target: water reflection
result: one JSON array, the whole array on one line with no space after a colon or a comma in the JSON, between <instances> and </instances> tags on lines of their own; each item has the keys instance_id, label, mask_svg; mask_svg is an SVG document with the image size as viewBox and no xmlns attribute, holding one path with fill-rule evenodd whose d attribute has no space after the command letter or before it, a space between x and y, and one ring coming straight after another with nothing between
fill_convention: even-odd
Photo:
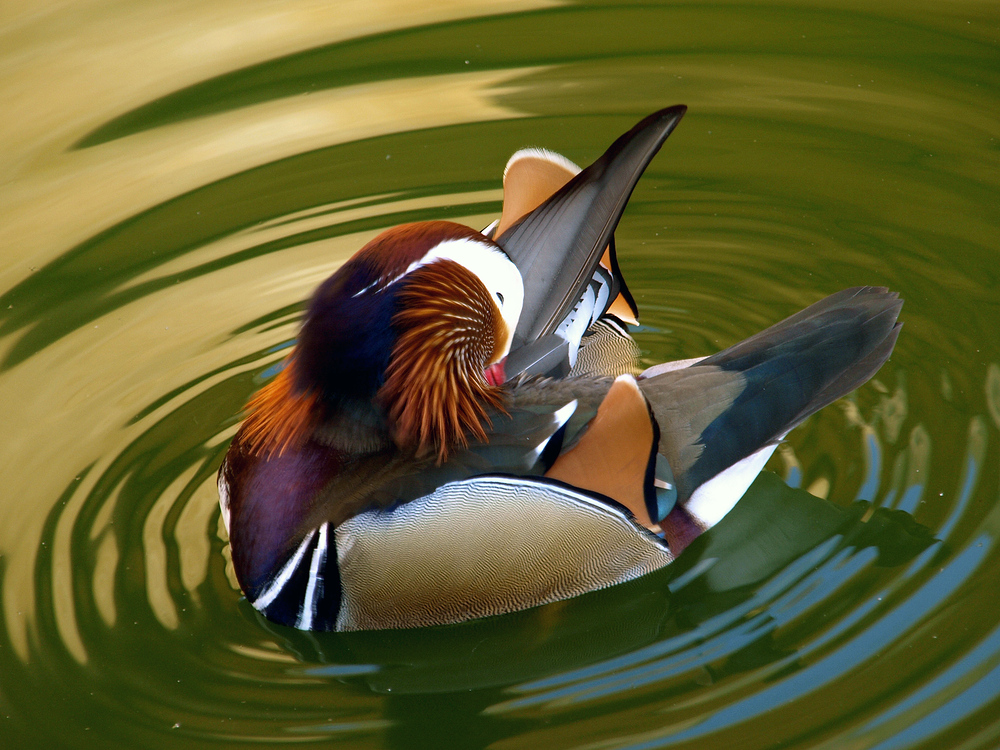
<instances>
[{"instance_id":1,"label":"water reflection","mask_svg":"<svg viewBox=\"0 0 1000 750\"><path fill-rule=\"evenodd\" d=\"M996 307L997 176L991 11L961 2L943 11L890 3L874 14L840 7L642 6L475 2L330 5L206 2L110 11L82 1L6 15L0 91L15 116L1 121L0 386L4 427L0 537L0 744L23 747L198 746L339 739L355 746L540 746L828 747L991 746L996 736L1000 651L996 623L1000 402ZM499 208L501 166L517 147L542 144L585 163L638 115L682 99L692 108L672 147L639 186L618 236L622 266L643 312L640 340L650 362L715 351L843 286L889 284L907 299L901 343L877 380L792 433L766 474L728 519L665 571L617 588L507 617L424 631L313 637L269 626L242 602L227 572L213 476L245 402L294 339L302 304L313 287L378 230L404 221L444 217L483 227Z\"/></svg>"}]
</instances>

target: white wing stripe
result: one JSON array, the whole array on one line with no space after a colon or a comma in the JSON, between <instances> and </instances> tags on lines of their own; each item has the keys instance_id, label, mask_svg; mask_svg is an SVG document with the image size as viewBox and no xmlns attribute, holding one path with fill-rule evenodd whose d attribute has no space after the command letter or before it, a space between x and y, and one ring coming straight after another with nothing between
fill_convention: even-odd
<instances>
[{"instance_id":1,"label":"white wing stripe","mask_svg":"<svg viewBox=\"0 0 1000 750\"><path fill-rule=\"evenodd\" d=\"M707 529L715 525L736 505L765 465L777 446L776 442L765 446L754 453L730 466L698 487L683 507Z\"/></svg>"},{"instance_id":2,"label":"white wing stripe","mask_svg":"<svg viewBox=\"0 0 1000 750\"><path fill-rule=\"evenodd\" d=\"M533 465L558 432L573 415L578 405L578 400L574 399L553 413L552 416L555 422L555 427L549 435L537 446L532 451L528 457L528 461L529 465Z\"/></svg>"}]
</instances>

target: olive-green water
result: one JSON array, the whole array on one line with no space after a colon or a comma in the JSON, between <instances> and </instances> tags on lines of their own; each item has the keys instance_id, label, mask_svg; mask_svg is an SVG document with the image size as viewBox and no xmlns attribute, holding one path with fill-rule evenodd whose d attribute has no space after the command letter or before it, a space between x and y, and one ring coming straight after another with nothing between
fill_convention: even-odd
<instances>
[{"instance_id":1,"label":"olive-green water","mask_svg":"<svg viewBox=\"0 0 1000 750\"><path fill-rule=\"evenodd\" d=\"M1 748L197 748L329 744L352 748L963 748L1000 747L1000 9L995 2L576 3L551 0L412 2L14 0L0 8L0 729ZM875 380L797 428L735 511L666 570L617 588L511 616L419 631L313 636L267 626L233 587L214 477L245 400L287 351L310 290L377 231L407 220L445 218L484 227L500 209L500 174L510 152L527 145L545 146L585 165L644 114L677 102L691 109L637 189L617 235L620 261L643 314L638 337L649 362L711 353L842 287L888 285L906 299L897 351Z\"/></svg>"}]
</instances>

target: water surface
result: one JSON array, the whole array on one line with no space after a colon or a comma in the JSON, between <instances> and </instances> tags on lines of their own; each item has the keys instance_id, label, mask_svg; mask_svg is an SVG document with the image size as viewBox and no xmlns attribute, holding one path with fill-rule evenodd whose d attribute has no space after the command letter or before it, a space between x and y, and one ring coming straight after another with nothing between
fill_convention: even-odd
<instances>
[{"instance_id":1,"label":"water surface","mask_svg":"<svg viewBox=\"0 0 1000 750\"><path fill-rule=\"evenodd\" d=\"M1000 158L995 109L1000 96L1000 12L990 3L585 4L570 2L178 2L167 5L72 0L6 8L0 21L0 249L0 478L0 745L20 748L231 747L335 742L347 747L644 748L993 748L1000 744L1000 460L1000 263ZM214 476L245 402L287 352L311 289L378 231L406 220L450 219L482 227L500 210L502 167L514 149L538 144L586 165L642 115L677 102L691 109L637 189L617 235L620 260L643 316L637 335L649 363L715 352L844 286L889 285L906 299L903 330L892 359L871 383L797 428L737 509L667 569L615 589L513 615L451 627L392 633L314 636L268 626L233 587Z\"/></svg>"}]
</instances>

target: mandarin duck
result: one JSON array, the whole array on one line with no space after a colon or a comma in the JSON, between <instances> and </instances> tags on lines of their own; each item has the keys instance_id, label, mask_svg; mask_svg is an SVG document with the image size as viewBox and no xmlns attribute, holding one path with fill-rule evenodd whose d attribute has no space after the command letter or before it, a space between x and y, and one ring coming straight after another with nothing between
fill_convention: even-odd
<instances>
[{"instance_id":1,"label":"mandarin duck","mask_svg":"<svg viewBox=\"0 0 1000 750\"><path fill-rule=\"evenodd\" d=\"M618 268L613 233L639 177L687 109L676 105L646 117L585 170L556 154L535 148L518 151L506 166L501 217L482 232L446 220L407 224L379 234L318 287L308 306L299 337L279 374L255 395L219 469L220 500L236 577L250 604L273 622L305 630L369 630L446 624L535 607L636 578L669 564L693 539L719 521L739 500L784 436L808 416L866 382L888 359L898 334L901 299L882 287L843 290L740 343L710 356L638 369L638 348L627 332L638 311Z\"/></svg>"}]
</instances>

